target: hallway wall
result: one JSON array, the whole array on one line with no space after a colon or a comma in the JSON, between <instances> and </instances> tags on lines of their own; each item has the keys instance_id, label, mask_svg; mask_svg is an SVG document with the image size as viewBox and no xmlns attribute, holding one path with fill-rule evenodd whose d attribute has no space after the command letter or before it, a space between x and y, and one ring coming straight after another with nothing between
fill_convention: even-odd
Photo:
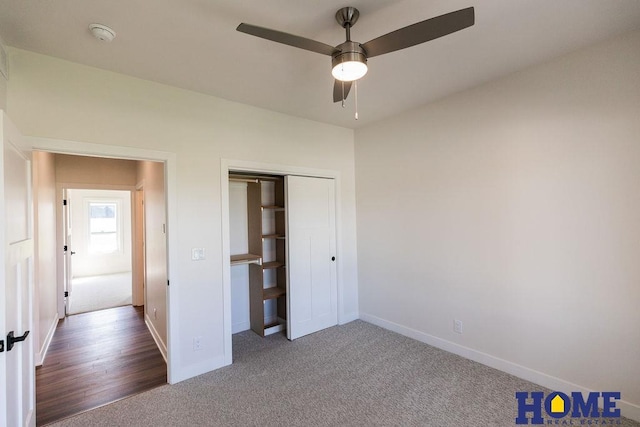
<instances>
[{"instance_id":1,"label":"hallway wall","mask_svg":"<svg viewBox=\"0 0 640 427\"><path fill-rule=\"evenodd\" d=\"M115 159L58 154L55 155L56 167L56 179L57 183L108 186L135 186L137 175L137 162L132 160Z\"/></svg>"},{"instance_id":2,"label":"hallway wall","mask_svg":"<svg viewBox=\"0 0 640 427\"><path fill-rule=\"evenodd\" d=\"M37 365L41 364L58 321L57 291L58 287L56 282L57 272L56 254L59 250L56 238L56 205L55 154L40 152L33 152L32 169L33 175L34 232L35 238L34 281L36 289L34 293L34 342L35 360Z\"/></svg>"},{"instance_id":3,"label":"hallway wall","mask_svg":"<svg viewBox=\"0 0 640 427\"><path fill-rule=\"evenodd\" d=\"M167 351L167 260L165 200L164 176L164 164L159 162L139 161L137 171L139 184L144 186L146 261L147 268L146 275L146 304L145 316L151 330L159 344L160 349L166 359Z\"/></svg>"},{"instance_id":4,"label":"hallway wall","mask_svg":"<svg viewBox=\"0 0 640 427\"><path fill-rule=\"evenodd\" d=\"M61 191L62 187L67 187L81 189L94 188L127 190L131 191L135 190L137 170L137 162L132 160L93 157L59 154L55 154L56 185L57 191ZM58 292L63 293L64 289L64 271L60 268L57 273ZM64 317L65 311L63 299L58 300L58 311L60 318ZM61 226L57 224L58 230L57 238L60 243L64 241ZM58 265L62 265L64 257L60 251L57 258ZM57 210L57 215L62 219L62 209L61 204ZM61 198L61 193L56 196Z\"/></svg>"}]
</instances>

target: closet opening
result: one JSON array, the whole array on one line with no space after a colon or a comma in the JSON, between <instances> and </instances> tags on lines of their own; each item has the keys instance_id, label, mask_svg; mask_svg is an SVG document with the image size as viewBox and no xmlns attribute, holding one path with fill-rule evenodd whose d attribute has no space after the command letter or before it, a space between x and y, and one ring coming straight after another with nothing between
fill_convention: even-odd
<instances>
[{"instance_id":1,"label":"closet opening","mask_svg":"<svg viewBox=\"0 0 640 427\"><path fill-rule=\"evenodd\" d=\"M229 175L230 243L231 262L232 334L250 329L262 337L272 334L286 331L287 323L287 278L284 181L283 176L243 174L235 173Z\"/></svg>"},{"instance_id":2,"label":"closet opening","mask_svg":"<svg viewBox=\"0 0 640 427\"><path fill-rule=\"evenodd\" d=\"M231 348L231 335L250 330L262 338L278 333L292 340L337 324L337 279L335 178L246 171L228 169L228 180L229 282L231 333L228 337Z\"/></svg>"}]
</instances>

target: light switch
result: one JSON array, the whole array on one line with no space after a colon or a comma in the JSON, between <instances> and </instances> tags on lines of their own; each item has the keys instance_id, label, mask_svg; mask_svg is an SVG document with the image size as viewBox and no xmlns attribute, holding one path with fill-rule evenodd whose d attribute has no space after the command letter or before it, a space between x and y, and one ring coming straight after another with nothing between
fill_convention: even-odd
<instances>
[{"instance_id":1,"label":"light switch","mask_svg":"<svg viewBox=\"0 0 640 427\"><path fill-rule=\"evenodd\" d=\"M192 248L192 261L200 261L205 259L205 249L203 248Z\"/></svg>"}]
</instances>

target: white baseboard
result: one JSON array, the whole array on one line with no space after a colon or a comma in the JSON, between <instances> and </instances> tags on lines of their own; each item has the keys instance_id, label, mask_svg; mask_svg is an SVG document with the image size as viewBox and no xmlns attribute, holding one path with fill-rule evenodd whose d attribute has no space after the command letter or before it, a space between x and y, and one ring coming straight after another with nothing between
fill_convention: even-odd
<instances>
[{"instance_id":1,"label":"white baseboard","mask_svg":"<svg viewBox=\"0 0 640 427\"><path fill-rule=\"evenodd\" d=\"M36 366L41 366L44 362L45 358L53 337L59 321L57 312L53 319L51 319L50 325L48 330L44 341L42 346L36 354L35 357L36 358L35 363Z\"/></svg>"},{"instance_id":2,"label":"white baseboard","mask_svg":"<svg viewBox=\"0 0 640 427\"><path fill-rule=\"evenodd\" d=\"M446 340L366 313L360 313L360 319L365 321L424 343L507 373L555 391L560 391L568 394L573 391L587 393L594 391L587 388L570 382L520 365ZM640 422L640 406L623 400L617 401L617 406L621 411L622 416Z\"/></svg>"},{"instance_id":3,"label":"white baseboard","mask_svg":"<svg viewBox=\"0 0 640 427\"><path fill-rule=\"evenodd\" d=\"M28 427L36 427L35 412L32 408L28 413L25 422L25 426Z\"/></svg>"},{"instance_id":4,"label":"white baseboard","mask_svg":"<svg viewBox=\"0 0 640 427\"><path fill-rule=\"evenodd\" d=\"M359 313L357 312L352 312L354 313L349 313L339 316L338 325L343 325L359 319L360 317Z\"/></svg>"},{"instance_id":5,"label":"white baseboard","mask_svg":"<svg viewBox=\"0 0 640 427\"><path fill-rule=\"evenodd\" d=\"M157 346L160 351L163 358L168 365L167 348L165 344L158 333L146 312L145 313L145 323L153 338Z\"/></svg>"},{"instance_id":6,"label":"white baseboard","mask_svg":"<svg viewBox=\"0 0 640 427\"><path fill-rule=\"evenodd\" d=\"M209 359L205 361L186 367L181 367L179 371L172 372L170 384L175 384L190 378L192 378L229 365L231 363L225 363L225 359L224 356L220 356L213 359Z\"/></svg>"},{"instance_id":7,"label":"white baseboard","mask_svg":"<svg viewBox=\"0 0 640 427\"><path fill-rule=\"evenodd\" d=\"M233 324L232 325L232 334L234 334L245 331L250 329L250 324L249 320L244 322L240 322Z\"/></svg>"}]
</instances>

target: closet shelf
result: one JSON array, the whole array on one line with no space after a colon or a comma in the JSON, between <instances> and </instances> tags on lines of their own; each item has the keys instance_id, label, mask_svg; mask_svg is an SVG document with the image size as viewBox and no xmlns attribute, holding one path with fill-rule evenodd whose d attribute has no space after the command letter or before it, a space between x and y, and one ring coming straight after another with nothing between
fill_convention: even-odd
<instances>
[{"instance_id":1,"label":"closet shelf","mask_svg":"<svg viewBox=\"0 0 640 427\"><path fill-rule=\"evenodd\" d=\"M253 254L239 254L237 255L230 255L230 261L231 265L256 264L261 265L262 261L261 256Z\"/></svg>"},{"instance_id":2,"label":"closet shelf","mask_svg":"<svg viewBox=\"0 0 640 427\"><path fill-rule=\"evenodd\" d=\"M285 236L281 234L269 234L267 235L263 235L262 238L265 239L285 239Z\"/></svg>"},{"instance_id":3,"label":"closet shelf","mask_svg":"<svg viewBox=\"0 0 640 427\"><path fill-rule=\"evenodd\" d=\"M274 261L270 262L266 262L262 264L263 270L269 269L280 268L278 267L283 267L286 265L282 262Z\"/></svg>"},{"instance_id":4,"label":"closet shelf","mask_svg":"<svg viewBox=\"0 0 640 427\"><path fill-rule=\"evenodd\" d=\"M276 287L266 288L263 291L263 300L266 300L280 297L285 295L286 294L286 290L282 288L275 286Z\"/></svg>"}]
</instances>

